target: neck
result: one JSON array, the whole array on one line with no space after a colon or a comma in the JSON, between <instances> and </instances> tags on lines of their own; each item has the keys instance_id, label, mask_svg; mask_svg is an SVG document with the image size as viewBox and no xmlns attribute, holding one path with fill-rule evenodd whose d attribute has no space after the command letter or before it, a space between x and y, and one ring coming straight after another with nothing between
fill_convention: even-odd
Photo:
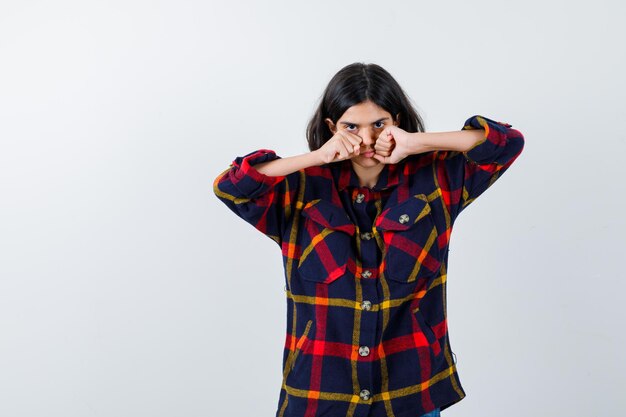
<instances>
[{"instance_id":1,"label":"neck","mask_svg":"<svg viewBox=\"0 0 626 417\"><path fill-rule=\"evenodd\" d=\"M359 165L353 163L352 165L355 172L359 180L359 185L362 187L372 188L375 186L384 167L382 163L372 167L365 168Z\"/></svg>"}]
</instances>

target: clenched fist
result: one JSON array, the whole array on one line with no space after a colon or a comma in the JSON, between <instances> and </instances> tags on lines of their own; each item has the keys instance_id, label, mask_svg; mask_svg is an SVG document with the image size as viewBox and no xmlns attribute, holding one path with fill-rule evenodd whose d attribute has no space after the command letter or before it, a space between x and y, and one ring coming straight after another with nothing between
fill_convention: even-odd
<instances>
[{"instance_id":1,"label":"clenched fist","mask_svg":"<svg viewBox=\"0 0 626 417\"><path fill-rule=\"evenodd\" d=\"M316 151L320 156L321 161L324 163L329 163L349 159L359 154L362 139L358 136L344 130L338 130L325 144Z\"/></svg>"},{"instance_id":2,"label":"clenched fist","mask_svg":"<svg viewBox=\"0 0 626 417\"><path fill-rule=\"evenodd\" d=\"M387 164L394 164L399 162L406 157L411 154L409 144L415 145L415 138L413 137L416 133L410 133L396 126L388 126L382 131L377 140L374 147L376 153L373 157L382 163Z\"/></svg>"}]
</instances>

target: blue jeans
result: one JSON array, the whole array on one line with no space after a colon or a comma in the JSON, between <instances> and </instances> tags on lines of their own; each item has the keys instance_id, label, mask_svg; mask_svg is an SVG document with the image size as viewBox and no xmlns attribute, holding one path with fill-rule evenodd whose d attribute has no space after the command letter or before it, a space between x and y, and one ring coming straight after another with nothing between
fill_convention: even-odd
<instances>
[{"instance_id":1,"label":"blue jeans","mask_svg":"<svg viewBox=\"0 0 626 417\"><path fill-rule=\"evenodd\" d=\"M428 413L424 414L418 417L440 417L440 410L441 409L437 408Z\"/></svg>"}]
</instances>

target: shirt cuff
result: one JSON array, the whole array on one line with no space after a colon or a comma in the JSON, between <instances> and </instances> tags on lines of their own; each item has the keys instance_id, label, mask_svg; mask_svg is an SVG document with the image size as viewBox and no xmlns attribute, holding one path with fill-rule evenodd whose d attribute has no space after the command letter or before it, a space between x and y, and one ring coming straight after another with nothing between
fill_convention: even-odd
<instances>
[{"instance_id":1,"label":"shirt cuff","mask_svg":"<svg viewBox=\"0 0 626 417\"><path fill-rule=\"evenodd\" d=\"M496 121L480 115L474 115L466 120L462 130L477 129L484 129L485 135L483 139L478 142L468 150L463 152L466 158L473 162L481 164L494 162L504 149L507 143L507 129L511 127L511 124Z\"/></svg>"},{"instance_id":2,"label":"shirt cuff","mask_svg":"<svg viewBox=\"0 0 626 417\"><path fill-rule=\"evenodd\" d=\"M274 186L284 180L285 176L269 176L262 173L257 170L253 165L281 158L272 150L266 149L260 149L242 156L238 156L231 164L230 178L234 186L238 189L241 194L251 198L256 197Z\"/></svg>"}]
</instances>

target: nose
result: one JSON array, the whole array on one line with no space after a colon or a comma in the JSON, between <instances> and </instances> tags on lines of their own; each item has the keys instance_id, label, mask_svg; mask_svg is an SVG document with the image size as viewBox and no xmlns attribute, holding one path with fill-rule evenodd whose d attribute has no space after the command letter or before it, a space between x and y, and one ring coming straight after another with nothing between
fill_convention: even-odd
<instances>
[{"instance_id":1,"label":"nose","mask_svg":"<svg viewBox=\"0 0 626 417\"><path fill-rule=\"evenodd\" d=\"M376 141L376 137L375 132L369 129L364 129L360 132L360 136L362 139L362 146L366 147L370 147L374 145Z\"/></svg>"}]
</instances>

